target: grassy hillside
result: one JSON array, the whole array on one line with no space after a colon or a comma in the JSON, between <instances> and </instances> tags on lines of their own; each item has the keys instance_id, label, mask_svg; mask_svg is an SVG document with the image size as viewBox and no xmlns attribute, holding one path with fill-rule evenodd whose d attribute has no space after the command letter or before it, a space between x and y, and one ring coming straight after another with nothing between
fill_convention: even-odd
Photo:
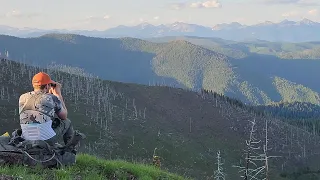
<instances>
[{"instance_id":1,"label":"grassy hillside","mask_svg":"<svg viewBox=\"0 0 320 180\"><path fill-rule=\"evenodd\" d=\"M121 159L132 162L137 162L150 164L154 153L161 157L162 169L188 177L199 179L204 179L212 177L216 168L216 154L220 149L224 164L224 169L230 180L239 178L238 169L232 166L242 164L245 146L245 141L249 138L250 120L256 119L257 124L257 138L261 139L261 148L263 144L265 121L269 123L268 127L270 155L282 156L274 160L270 160L270 177L279 178L281 172L296 172L301 167L309 167L313 170L319 169L317 152L320 145L319 137L274 119L265 118L251 112L238 104L231 101L222 96L218 96L207 92L196 92L173 88L156 86L152 87L141 85L107 81L88 77L73 75L78 73L78 69L70 68L68 73L58 71L54 69L44 70L53 76L55 80L63 83L63 92L73 125L86 134L88 138L80 145L80 152L96 155L100 158L113 159ZM1 60L0 89L0 107L1 119L0 132L9 131L19 127L17 111L17 104L19 95L31 89L30 81L33 75L41 69L30 67L6 60Z\"/></svg>"},{"instance_id":2,"label":"grassy hillside","mask_svg":"<svg viewBox=\"0 0 320 180\"><path fill-rule=\"evenodd\" d=\"M92 180L103 180L110 179L117 180L132 179L151 180L155 179L162 180L168 179L177 180L183 180L188 179L183 177L162 171L155 167L149 165L136 164L132 164L122 161L108 161L96 158L96 157L85 154L81 154L77 156L77 160L76 164L72 166L59 169L41 169L36 168L34 169L26 167L20 166L4 166L0 167L0 179L17 179L40 180L46 180L50 179L65 180L81 179Z\"/></svg>"},{"instance_id":3,"label":"grassy hillside","mask_svg":"<svg viewBox=\"0 0 320 180\"><path fill-rule=\"evenodd\" d=\"M240 99L245 102L257 105L283 101L306 101L316 104L320 104L317 98L320 89L320 85L315 77L319 76L320 61L316 60L296 58L284 59L276 53L294 53L301 50L307 52L317 47L317 43L294 44L274 43L259 41L239 43L220 39L187 37L177 38L169 42L170 38L164 39L159 39L160 43L131 38L110 39L94 38L69 34L49 34L36 38L28 38L24 39L7 36L0 36L0 46L3 51L8 49L11 59L17 60L45 67L52 63L82 68L87 72L103 79L131 83L137 83L147 85L164 84L170 86L186 88L196 90L203 88L207 89ZM292 91L284 91L277 82L279 78L289 83L299 86ZM264 48L271 48L271 50L261 50ZM298 89L304 89L301 93ZM297 95L291 97L292 93Z\"/></svg>"}]
</instances>

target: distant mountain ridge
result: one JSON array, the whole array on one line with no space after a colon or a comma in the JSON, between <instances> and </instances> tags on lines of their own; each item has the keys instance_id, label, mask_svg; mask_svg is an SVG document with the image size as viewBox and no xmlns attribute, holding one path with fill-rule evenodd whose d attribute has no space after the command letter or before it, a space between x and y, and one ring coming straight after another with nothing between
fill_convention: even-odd
<instances>
[{"instance_id":1,"label":"distant mountain ridge","mask_svg":"<svg viewBox=\"0 0 320 180\"><path fill-rule=\"evenodd\" d=\"M285 43L270 43L266 42L236 43L219 39L193 38L167 40L157 39L162 42L153 42L135 38L95 38L71 34L48 34L37 38L20 38L8 36L0 36L0 48L9 52L9 58L43 67L51 66L52 61L58 64L82 68L86 72L104 79L122 82L150 85L158 84L196 90L204 89L209 90L242 100L243 102L258 105L266 105L281 101L292 102L308 102L313 104L320 105L320 86L318 82L320 63L319 59L320 55L317 50L318 44L308 43L295 44ZM296 54L297 49L303 52L310 51L304 55L311 58L304 58L300 53ZM284 56L280 56L282 52L293 54Z\"/></svg>"},{"instance_id":2,"label":"distant mountain ridge","mask_svg":"<svg viewBox=\"0 0 320 180\"><path fill-rule=\"evenodd\" d=\"M170 24L153 25L149 23L144 23L133 26L129 26L119 25L119 26L101 31L95 30L70 30L60 29L46 30L27 28L22 29L5 26L0 26L0 34L22 37L35 37L50 33L71 33L94 37L109 38L129 37L142 38L162 37L169 36L187 36L210 37L216 37L231 40L240 41L253 39L257 39L271 41L303 42L310 41L320 41L320 22L315 22L308 19L303 19L299 21L291 21L286 19L278 23L267 21L252 25L244 25L237 22L218 24L211 27L194 24L190 24L182 22L177 22Z\"/></svg>"}]
</instances>

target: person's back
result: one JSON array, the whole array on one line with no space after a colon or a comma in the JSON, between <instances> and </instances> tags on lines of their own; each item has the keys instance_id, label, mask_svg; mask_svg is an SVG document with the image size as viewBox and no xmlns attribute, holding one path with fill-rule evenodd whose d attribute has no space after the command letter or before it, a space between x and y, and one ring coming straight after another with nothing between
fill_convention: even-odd
<instances>
[{"instance_id":1,"label":"person's back","mask_svg":"<svg viewBox=\"0 0 320 180\"><path fill-rule=\"evenodd\" d=\"M42 91L32 91L21 95L19 101L20 123L22 131L22 135L25 139L30 140L46 140L51 138L56 135L56 134L52 128L52 121L54 118L55 114L61 110L61 104L56 96Z\"/></svg>"}]
</instances>

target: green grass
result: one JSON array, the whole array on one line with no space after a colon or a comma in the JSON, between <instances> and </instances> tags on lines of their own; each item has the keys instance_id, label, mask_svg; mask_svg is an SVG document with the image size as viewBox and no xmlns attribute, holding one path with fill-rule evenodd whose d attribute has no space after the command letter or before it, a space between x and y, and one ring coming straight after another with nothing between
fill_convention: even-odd
<instances>
[{"instance_id":1,"label":"green grass","mask_svg":"<svg viewBox=\"0 0 320 180\"><path fill-rule=\"evenodd\" d=\"M31 168L20 166L6 167L0 167L0 174L8 175L24 179L33 180L46 180L50 179L59 180L84 179L89 180L100 180L111 179L115 177L118 179L128 179L131 175L141 180L163 180L167 179L174 180L181 180L188 179L174 174L168 173L157 168L152 166L141 164L135 164L122 161L110 161L99 159L96 157L86 154L79 154L77 157L77 161L75 165L64 168L58 169L47 169Z\"/></svg>"}]
</instances>

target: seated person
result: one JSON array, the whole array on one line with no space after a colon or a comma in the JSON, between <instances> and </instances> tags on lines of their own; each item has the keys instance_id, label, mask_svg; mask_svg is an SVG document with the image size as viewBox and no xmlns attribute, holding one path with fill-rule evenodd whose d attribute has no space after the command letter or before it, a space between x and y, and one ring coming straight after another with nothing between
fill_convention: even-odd
<instances>
[{"instance_id":1,"label":"seated person","mask_svg":"<svg viewBox=\"0 0 320 180\"><path fill-rule=\"evenodd\" d=\"M52 80L49 75L43 72L40 72L34 76L32 80L32 84L34 89L33 91L22 94L19 99L19 104L20 124L22 132L21 137L27 140L44 140L51 145L53 145L58 142L59 138L63 137L65 145L71 140L74 134L73 125L72 127L71 122L67 117L68 113L61 92L61 84ZM57 121L58 125L57 127L52 128L52 123ZM56 115L59 118L55 118Z\"/></svg>"}]
</instances>

